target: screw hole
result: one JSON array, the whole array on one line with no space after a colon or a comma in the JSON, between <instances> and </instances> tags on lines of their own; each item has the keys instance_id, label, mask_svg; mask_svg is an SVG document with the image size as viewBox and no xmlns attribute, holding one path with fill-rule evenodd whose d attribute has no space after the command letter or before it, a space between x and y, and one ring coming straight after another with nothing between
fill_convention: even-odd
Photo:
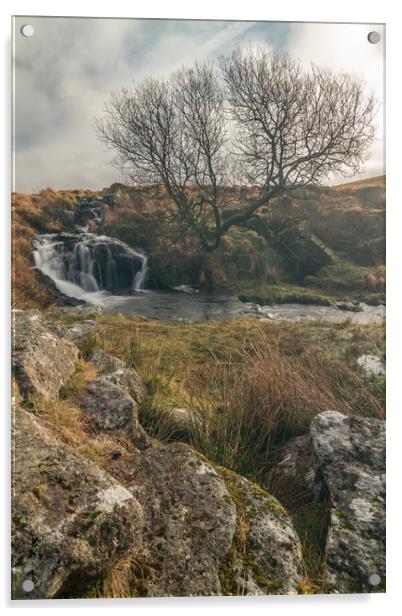
<instances>
[{"instance_id":1,"label":"screw hole","mask_svg":"<svg viewBox=\"0 0 402 616\"><path fill-rule=\"evenodd\" d=\"M376 573L374 573L370 575L368 581L371 586L378 586L381 582L381 577Z\"/></svg>"},{"instance_id":2,"label":"screw hole","mask_svg":"<svg viewBox=\"0 0 402 616\"><path fill-rule=\"evenodd\" d=\"M34 27L30 24L26 24L22 26L20 30L22 35L25 37L32 37L34 33Z\"/></svg>"},{"instance_id":3,"label":"screw hole","mask_svg":"<svg viewBox=\"0 0 402 616\"><path fill-rule=\"evenodd\" d=\"M22 588L25 592L29 593L30 591L31 593L34 588L34 584L32 580L28 579L26 580L24 580L22 584Z\"/></svg>"},{"instance_id":4,"label":"screw hole","mask_svg":"<svg viewBox=\"0 0 402 616\"><path fill-rule=\"evenodd\" d=\"M376 31L373 31L369 33L367 37L369 42L372 44L376 44L380 42L381 38L381 37L380 33Z\"/></svg>"}]
</instances>

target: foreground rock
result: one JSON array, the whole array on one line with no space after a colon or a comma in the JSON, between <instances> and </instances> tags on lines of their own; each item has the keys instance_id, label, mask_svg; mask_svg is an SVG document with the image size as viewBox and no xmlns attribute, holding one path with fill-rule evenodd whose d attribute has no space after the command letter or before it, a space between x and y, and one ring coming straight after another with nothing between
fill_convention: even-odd
<instances>
[{"instance_id":1,"label":"foreground rock","mask_svg":"<svg viewBox=\"0 0 402 616\"><path fill-rule=\"evenodd\" d=\"M12 544L13 598L27 598L27 594L22 590L22 583L26 580L32 580L34 587L28 598L47 598L61 596L83 596L91 585L111 568L118 558L141 543L142 514L140 506L131 493L93 463L69 451L37 418L21 409L16 409L14 421L13 493Z\"/></svg>"},{"instance_id":2,"label":"foreground rock","mask_svg":"<svg viewBox=\"0 0 402 616\"><path fill-rule=\"evenodd\" d=\"M219 469L236 504L237 514L237 528L229 556L221 572L224 594L249 595L284 594L296 594L299 590L300 581L303 575L303 564L300 540L294 529L288 514L276 499L253 483L234 473L224 469Z\"/></svg>"},{"instance_id":3,"label":"foreground rock","mask_svg":"<svg viewBox=\"0 0 402 616\"><path fill-rule=\"evenodd\" d=\"M127 368L125 362L97 348L88 358L90 362L95 368L99 374L103 375L112 383L116 385L128 393L137 404L141 404L147 393L146 386L137 372L131 368Z\"/></svg>"},{"instance_id":4,"label":"foreground rock","mask_svg":"<svg viewBox=\"0 0 402 616\"><path fill-rule=\"evenodd\" d=\"M141 378L135 370L128 368L121 368L106 375L105 378L125 391L137 404L141 404L145 397L147 392L146 388Z\"/></svg>"},{"instance_id":5,"label":"foreground rock","mask_svg":"<svg viewBox=\"0 0 402 616\"><path fill-rule=\"evenodd\" d=\"M61 388L65 384L75 371L75 362L78 356L78 350L76 346L47 328L40 314L36 311L14 311L13 320L12 369L22 397L37 396L47 399L56 398Z\"/></svg>"},{"instance_id":6,"label":"foreground rock","mask_svg":"<svg viewBox=\"0 0 402 616\"><path fill-rule=\"evenodd\" d=\"M310 430L312 447L316 461L317 479L322 489L327 491L331 503L329 528L326 545L326 559L329 590L336 593L367 592L385 589L385 423L379 420L347 416L334 412L324 412L313 419ZM377 574L381 580L379 586L373 587L369 581L371 574Z\"/></svg>"},{"instance_id":7,"label":"foreground rock","mask_svg":"<svg viewBox=\"0 0 402 616\"><path fill-rule=\"evenodd\" d=\"M301 555L300 544L288 518L276 500L249 482L222 469L216 469L188 446L176 443L168 446L148 450L138 459L130 489L143 508L145 515L144 535L149 551L149 562L155 574L146 582L146 595L151 596L183 596L237 594L296 593L301 570Z\"/></svg>"},{"instance_id":8,"label":"foreground rock","mask_svg":"<svg viewBox=\"0 0 402 616\"><path fill-rule=\"evenodd\" d=\"M148 446L149 440L145 432L139 423L137 412L137 404L125 390L113 383L107 377L101 377L92 381L88 382L84 389L79 394L78 402L81 409L96 430L110 432L121 430L128 433L133 439L136 446L142 448Z\"/></svg>"},{"instance_id":9,"label":"foreground rock","mask_svg":"<svg viewBox=\"0 0 402 616\"><path fill-rule=\"evenodd\" d=\"M96 349L88 358L90 362L95 368L98 373L104 375L115 371L120 369L125 368L125 363L117 358L107 353L100 349Z\"/></svg>"},{"instance_id":10,"label":"foreground rock","mask_svg":"<svg viewBox=\"0 0 402 616\"><path fill-rule=\"evenodd\" d=\"M230 549L236 526L236 508L223 481L211 466L200 460L191 449L183 445L175 444L169 446L147 450L140 459L135 471L136 476L130 488L135 497L143 506L145 514L145 532L151 566L155 571L154 577L147 584L147 596L185 596L221 594L219 571Z\"/></svg>"}]
</instances>

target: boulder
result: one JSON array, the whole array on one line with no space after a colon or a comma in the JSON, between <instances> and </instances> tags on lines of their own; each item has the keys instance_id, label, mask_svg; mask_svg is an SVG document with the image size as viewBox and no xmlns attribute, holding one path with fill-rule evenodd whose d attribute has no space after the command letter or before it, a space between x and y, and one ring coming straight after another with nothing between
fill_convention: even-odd
<instances>
[{"instance_id":1,"label":"boulder","mask_svg":"<svg viewBox=\"0 0 402 616\"><path fill-rule=\"evenodd\" d=\"M67 596L84 596L95 583L104 576L127 551L141 547L142 512L141 507L130 492L92 462L76 454L57 439L46 424L31 414L21 409L16 409L14 417L12 492L12 598L40 599ZM32 581L33 589L30 593L23 592L24 581Z\"/></svg>"},{"instance_id":2,"label":"boulder","mask_svg":"<svg viewBox=\"0 0 402 616\"><path fill-rule=\"evenodd\" d=\"M57 397L60 389L68 380L75 371L75 362L78 356L78 348L69 341L61 337L54 331L50 331L39 312L33 311L14 311L13 318L12 364L13 374L18 385L22 397L36 396L48 399Z\"/></svg>"},{"instance_id":3,"label":"boulder","mask_svg":"<svg viewBox=\"0 0 402 616\"><path fill-rule=\"evenodd\" d=\"M258 486L233 472L223 469L218 469L225 482L236 505L237 513L237 526L230 554L220 575L225 594L255 595L278 594L298 594L304 568L300 540L286 511L276 499Z\"/></svg>"},{"instance_id":4,"label":"boulder","mask_svg":"<svg viewBox=\"0 0 402 616\"><path fill-rule=\"evenodd\" d=\"M100 347L102 343L103 329L97 322L91 319L78 321L70 325L62 325L62 330L66 338L74 343L79 349L82 355L86 357L93 352L95 348Z\"/></svg>"},{"instance_id":5,"label":"boulder","mask_svg":"<svg viewBox=\"0 0 402 616\"><path fill-rule=\"evenodd\" d=\"M169 422L174 430L180 432L189 432L194 425L201 427L201 419L193 412L187 409L179 407L172 407L168 412Z\"/></svg>"},{"instance_id":6,"label":"boulder","mask_svg":"<svg viewBox=\"0 0 402 616\"><path fill-rule=\"evenodd\" d=\"M360 367L366 376L371 377L378 377L385 376L385 366L381 358L375 355L367 354L362 354L357 359L357 363Z\"/></svg>"},{"instance_id":7,"label":"boulder","mask_svg":"<svg viewBox=\"0 0 402 616\"><path fill-rule=\"evenodd\" d=\"M100 349L97 349L87 358L94 367L99 374L104 375L125 368L126 364L124 362Z\"/></svg>"},{"instance_id":8,"label":"boulder","mask_svg":"<svg viewBox=\"0 0 402 616\"><path fill-rule=\"evenodd\" d=\"M217 595L221 594L219 571L227 556L231 545L236 525L236 508L223 480L211 466L200 458L190 447L177 443L163 447L150 449L144 452L133 471L135 477L130 487L131 492L144 508L145 518L144 536L149 550L149 563L155 573L146 583L146 595L151 596L176 596Z\"/></svg>"},{"instance_id":9,"label":"boulder","mask_svg":"<svg viewBox=\"0 0 402 616\"><path fill-rule=\"evenodd\" d=\"M148 446L148 438L145 432L139 423L137 412L137 404L126 391L108 380L106 377L101 377L92 381L88 382L84 389L80 392L78 399L78 403L85 416L89 419L95 428L100 431L112 432L116 430L121 430L128 433L133 439L136 445L141 448Z\"/></svg>"},{"instance_id":10,"label":"boulder","mask_svg":"<svg viewBox=\"0 0 402 616\"><path fill-rule=\"evenodd\" d=\"M105 378L112 383L116 385L128 393L135 402L139 404L143 401L147 393L146 387L141 378L135 370L130 368L120 368L106 375Z\"/></svg>"},{"instance_id":11,"label":"boulder","mask_svg":"<svg viewBox=\"0 0 402 616\"><path fill-rule=\"evenodd\" d=\"M328 494L330 502L330 517L326 548L327 578L329 591L340 593L383 591L385 587L385 422L375 419L352 416L345 416L337 412L327 411L313 418L310 429L311 440L316 467L316 478L322 491ZM370 584L370 577L374 574L379 576L380 583L377 587Z\"/></svg>"},{"instance_id":12,"label":"boulder","mask_svg":"<svg viewBox=\"0 0 402 616\"><path fill-rule=\"evenodd\" d=\"M288 516L276 500L254 484L224 469L216 468L190 447L182 443L174 443L166 446L146 450L131 470L132 480L128 487L143 508L145 517L144 539L149 551L149 564L154 574L144 583L147 596L183 596L237 594L295 593L302 569L301 550L299 541Z\"/></svg>"}]
</instances>

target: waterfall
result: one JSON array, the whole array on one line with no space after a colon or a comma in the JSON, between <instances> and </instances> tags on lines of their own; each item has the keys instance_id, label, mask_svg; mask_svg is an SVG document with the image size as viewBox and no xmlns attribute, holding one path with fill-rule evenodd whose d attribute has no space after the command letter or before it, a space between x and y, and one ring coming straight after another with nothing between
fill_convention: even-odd
<instances>
[{"instance_id":1,"label":"waterfall","mask_svg":"<svg viewBox=\"0 0 402 616\"><path fill-rule=\"evenodd\" d=\"M133 281L133 290L137 292L139 292L143 290L145 285L146 276L148 271L148 258L144 255L142 264L141 268L135 275Z\"/></svg>"},{"instance_id":2,"label":"waterfall","mask_svg":"<svg viewBox=\"0 0 402 616\"><path fill-rule=\"evenodd\" d=\"M98 303L106 296L133 291L139 291L143 289L147 272L147 256L133 250L118 240L89 233L69 234L61 234L36 236L33 241L34 245L33 255L35 266L51 279L62 293L92 303Z\"/></svg>"},{"instance_id":3,"label":"waterfall","mask_svg":"<svg viewBox=\"0 0 402 616\"><path fill-rule=\"evenodd\" d=\"M97 224L101 224L102 222L102 217L99 209L91 208L90 207L90 211L92 215L94 220Z\"/></svg>"}]
</instances>

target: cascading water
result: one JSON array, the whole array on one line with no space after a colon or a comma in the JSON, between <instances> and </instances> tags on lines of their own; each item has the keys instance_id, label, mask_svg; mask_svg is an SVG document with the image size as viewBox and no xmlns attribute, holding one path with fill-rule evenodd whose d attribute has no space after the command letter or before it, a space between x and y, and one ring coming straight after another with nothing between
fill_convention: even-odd
<instances>
[{"instance_id":1,"label":"cascading water","mask_svg":"<svg viewBox=\"0 0 402 616\"><path fill-rule=\"evenodd\" d=\"M144 290L145 283L148 270L148 259L144 254L143 262L141 268L135 275L133 281L133 291L140 292Z\"/></svg>"},{"instance_id":2,"label":"cascading water","mask_svg":"<svg viewBox=\"0 0 402 616\"><path fill-rule=\"evenodd\" d=\"M118 240L88 233L78 234L59 234L36 236L34 240L34 258L35 266L47 276L52 279L59 291L66 295L92 303L102 303L104 299L112 294L120 294L126 292L143 290L147 271L147 260L146 256L133 250Z\"/></svg>"}]
</instances>

